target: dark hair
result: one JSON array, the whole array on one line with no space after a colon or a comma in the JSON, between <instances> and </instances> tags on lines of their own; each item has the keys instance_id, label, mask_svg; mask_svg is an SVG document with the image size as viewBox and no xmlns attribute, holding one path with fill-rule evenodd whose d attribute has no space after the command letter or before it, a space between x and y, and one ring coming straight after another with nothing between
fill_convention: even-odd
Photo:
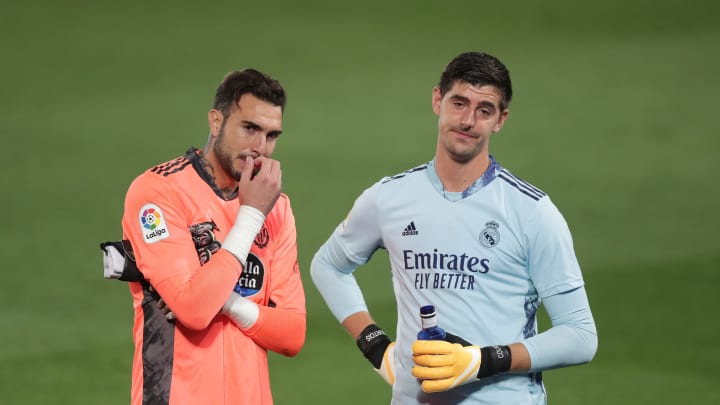
<instances>
[{"instance_id":1,"label":"dark hair","mask_svg":"<svg viewBox=\"0 0 720 405\"><path fill-rule=\"evenodd\" d=\"M239 101L242 95L249 93L262 100L281 107L284 112L286 100L286 95L284 89L277 80L254 69L247 69L239 71L233 71L226 74L223 80L217 88L213 104L213 108L222 112L225 119L230 115L232 105L236 105Z\"/></svg>"},{"instance_id":2,"label":"dark hair","mask_svg":"<svg viewBox=\"0 0 720 405\"><path fill-rule=\"evenodd\" d=\"M457 56L448 63L441 75L438 86L440 90L441 97L447 93L456 81L466 82L474 86L493 85L501 92L500 108L503 110L507 109L512 98L512 86L509 72L506 67L500 60L493 56L486 53L476 52L466 52Z\"/></svg>"}]
</instances>

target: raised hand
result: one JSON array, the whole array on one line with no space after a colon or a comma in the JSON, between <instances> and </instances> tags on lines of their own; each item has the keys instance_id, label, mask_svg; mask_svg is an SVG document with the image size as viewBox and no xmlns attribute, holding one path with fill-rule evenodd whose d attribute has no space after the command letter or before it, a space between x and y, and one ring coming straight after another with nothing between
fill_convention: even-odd
<instances>
[{"instance_id":1,"label":"raised hand","mask_svg":"<svg viewBox=\"0 0 720 405\"><path fill-rule=\"evenodd\" d=\"M247 176L243 175L239 182L239 192L240 203L244 205L248 205L257 209L262 212L265 216L270 212L281 192L281 179L282 173L279 161L265 157L252 158L247 156L242 173L253 173L254 175Z\"/></svg>"}]
</instances>

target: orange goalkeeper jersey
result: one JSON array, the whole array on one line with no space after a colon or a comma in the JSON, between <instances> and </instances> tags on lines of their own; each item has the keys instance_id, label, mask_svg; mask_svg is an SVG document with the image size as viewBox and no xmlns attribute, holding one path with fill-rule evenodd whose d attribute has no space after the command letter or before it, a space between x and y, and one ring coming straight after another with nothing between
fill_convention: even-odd
<instances>
[{"instance_id":1,"label":"orange goalkeeper jersey","mask_svg":"<svg viewBox=\"0 0 720 405\"><path fill-rule=\"evenodd\" d=\"M289 356L296 355L304 344L306 326L304 293L298 266L295 222L288 197L282 193L253 243L245 270L233 255L222 248L202 267L188 228L192 225L211 221L216 224L215 237L222 242L233 224L240 205L239 199L225 200L201 165L198 151L192 147L185 155L151 169L136 178L127 192L122 223L124 237L132 243L138 266L148 283L130 282L135 314L133 334L135 347L132 375L131 405L232 404L272 404L268 367L267 349ZM218 313L233 290L258 304L260 309L258 321L243 332L227 317ZM169 322L157 307L158 293L176 316L176 322Z\"/></svg>"}]
</instances>

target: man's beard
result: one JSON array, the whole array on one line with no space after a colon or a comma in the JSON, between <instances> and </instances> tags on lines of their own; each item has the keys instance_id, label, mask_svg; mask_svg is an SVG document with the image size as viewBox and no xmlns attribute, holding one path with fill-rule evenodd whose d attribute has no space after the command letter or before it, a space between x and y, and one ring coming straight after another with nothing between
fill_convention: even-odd
<instances>
[{"instance_id":1,"label":"man's beard","mask_svg":"<svg viewBox=\"0 0 720 405\"><path fill-rule=\"evenodd\" d=\"M231 177L236 181L240 181L241 175L241 171L234 168L235 157L225 150L225 135L224 131L225 125L224 123L220 130L216 141L213 147L213 151L222 169Z\"/></svg>"}]
</instances>

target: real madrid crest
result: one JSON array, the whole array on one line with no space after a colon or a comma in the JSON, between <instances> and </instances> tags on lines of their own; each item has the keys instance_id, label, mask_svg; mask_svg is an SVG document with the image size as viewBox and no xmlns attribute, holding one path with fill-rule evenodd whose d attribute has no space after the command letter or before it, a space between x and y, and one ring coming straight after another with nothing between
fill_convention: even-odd
<instances>
[{"instance_id":1,"label":"real madrid crest","mask_svg":"<svg viewBox=\"0 0 720 405\"><path fill-rule=\"evenodd\" d=\"M500 239L500 235L498 229L500 225L496 222L491 220L491 221L486 222L485 227L481 232L479 238L481 244L487 248L491 248L495 246L499 243Z\"/></svg>"}]
</instances>

